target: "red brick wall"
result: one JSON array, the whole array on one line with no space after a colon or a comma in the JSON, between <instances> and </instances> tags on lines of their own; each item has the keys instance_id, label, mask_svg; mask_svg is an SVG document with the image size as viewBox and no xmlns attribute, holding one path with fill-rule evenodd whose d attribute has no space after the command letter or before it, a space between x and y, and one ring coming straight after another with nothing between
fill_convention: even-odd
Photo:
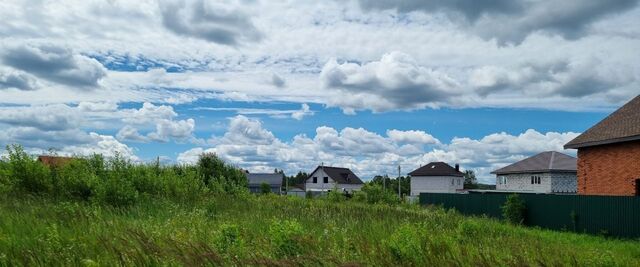
<instances>
[{"instance_id":1,"label":"red brick wall","mask_svg":"<svg viewBox=\"0 0 640 267\"><path fill-rule=\"evenodd\" d=\"M622 143L582 148L578 149L578 194L585 195L616 195L627 196L636 194L636 189L635 180L640 178L640 141L634 141Z\"/></svg>"}]
</instances>

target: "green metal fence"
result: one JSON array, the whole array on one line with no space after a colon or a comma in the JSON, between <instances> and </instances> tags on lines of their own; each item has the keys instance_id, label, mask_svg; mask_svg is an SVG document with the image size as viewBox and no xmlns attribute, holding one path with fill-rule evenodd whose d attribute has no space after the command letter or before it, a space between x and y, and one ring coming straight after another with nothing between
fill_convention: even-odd
<instances>
[{"instance_id":1,"label":"green metal fence","mask_svg":"<svg viewBox=\"0 0 640 267\"><path fill-rule=\"evenodd\" d=\"M545 228L559 230L566 230L596 234L605 234L618 237L631 238L640 238L640 197L610 196L557 195L538 194L519 194L520 198L526 203L525 225L538 226ZM502 214L501 207L510 193L457 194L421 193L419 199L420 205L440 205L446 208L454 208L463 214L476 215L485 214L490 217L501 218Z\"/></svg>"}]
</instances>

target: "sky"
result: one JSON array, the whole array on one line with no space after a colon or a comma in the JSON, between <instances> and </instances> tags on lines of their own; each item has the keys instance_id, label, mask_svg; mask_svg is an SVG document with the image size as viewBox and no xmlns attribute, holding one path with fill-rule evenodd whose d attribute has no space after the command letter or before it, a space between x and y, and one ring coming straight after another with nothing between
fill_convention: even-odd
<instances>
[{"instance_id":1,"label":"sky","mask_svg":"<svg viewBox=\"0 0 640 267\"><path fill-rule=\"evenodd\" d=\"M7 1L0 2L0 145L20 144L33 155L54 151L61 155L119 154L135 162L194 163L201 153L212 152L229 162L252 172L271 172L275 167L288 173L310 172L319 164L348 167L366 181L375 175L396 175L399 164L403 175L432 161L442 161L475 171L481 182L496 183L491 171L544 151L558 151L575 156L576 150L564 150L563 145L640 93L640 7L637 0L452 0L357 0L297 1L261 0L213 1L149 0Z\"/></svg>"}]
</instances>

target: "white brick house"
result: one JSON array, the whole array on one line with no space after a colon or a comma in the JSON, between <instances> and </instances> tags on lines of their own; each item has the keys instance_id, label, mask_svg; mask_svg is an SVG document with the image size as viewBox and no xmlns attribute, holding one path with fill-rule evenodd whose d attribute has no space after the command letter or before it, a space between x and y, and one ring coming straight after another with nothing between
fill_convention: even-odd
<instances>
[{"instance_id":1,"label":"white brick house","mask_svg":"<svg viewBox=\"0 0 640 267\"><path fill-rule=\"evenodd\" d=\"M347 168L334 167L322 166L318 166L308 177L305 183L305 187L306 191L324 192L336 189L350 192L360 190L364 184L360 178Z\"/></svg>"},{"instance_id":2,"label":"white brick house","mask_svg":"<svg viewBox=\"0 0 640 267\"><path fill-rule=\"evenodd\" d=\"M464 174L459 171L459 165L456 164L455 168L443 162L432 162L409 173L411 177L410 184L410 196L417 196L421 193L454 193L464 189Z\"/></svg>"},{"instance_id":3,"label":"white brick house","mask_svg":"<svg viewBox=\"0 0 640 267\"><path fill-rule=\"evenodd\" d=\"M519 192L542 193L556 193L575 194L577 190L577 159L573 157L554 151L547 151L491 172L496 175L496 190L500 191Z\"/></svg>"}]
</instances>

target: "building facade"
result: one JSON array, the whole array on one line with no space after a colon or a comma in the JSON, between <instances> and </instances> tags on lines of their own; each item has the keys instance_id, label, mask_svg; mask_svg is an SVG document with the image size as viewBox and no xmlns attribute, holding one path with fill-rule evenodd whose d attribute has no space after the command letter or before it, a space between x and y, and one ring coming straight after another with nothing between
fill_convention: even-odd
<instances>
[{"instance_id":1,"label":"building facade","mask_svg":"<svg viewBox=\"0 0 640 267\"><path fill-rule=\"evenodd\" d=\"M277 194L282 194L282 182L284 178L284 175L280 173L248 173L247 175L249 192L254 193L262 193L262 188L263 184L268 184L272 193Z\"/></svg>"},{"instance_id":2,"label":"building facade","mask_svg":"<svg viewBox=\"0 0 640 267\"><path fill-rule=\"evenodd\" d=\"M464 174L459 171L459 165L456 164L455 168L443 162L432 162L409 173L411 177L410 184L410 196L419 196L420 193L455 193L464 189Z\"/></svg>"},{"instance_id":3,"label":"building facade","mask_svg":"<svg viewBox=\"0 0 640 267\"><path fill-rule=\"evenodd\" d=\"M577 159L573 157L554 151L548 151L533 156L517 162L500 169L493 171L492 174L496 174L496 191L542 193L576 194L577 190Z\"/></svg>"},{"instance_id":4,"label":"building facade","mask_svg":"<svg viewBox=\"0 0 640 267\"><path fill-rule=\"evenodd\" d=\"M351 192L360 190L364 184L360 178L347 168L334 167L322 166L318 166L314 171L310 173L305 183L305 191L325 192L335 190Z\"/></svg>"},{"instance_id":5,"label":"building facade","mask_svg":"<svg viewBox=\"0 0 640 267\"><path fill-rule=\"evenodd\" d=\"M640 95L635 98L583 133L565 145L565 148L578 149L578 194L591 195L640 196Z\"/></svg>"}]
</instances>

